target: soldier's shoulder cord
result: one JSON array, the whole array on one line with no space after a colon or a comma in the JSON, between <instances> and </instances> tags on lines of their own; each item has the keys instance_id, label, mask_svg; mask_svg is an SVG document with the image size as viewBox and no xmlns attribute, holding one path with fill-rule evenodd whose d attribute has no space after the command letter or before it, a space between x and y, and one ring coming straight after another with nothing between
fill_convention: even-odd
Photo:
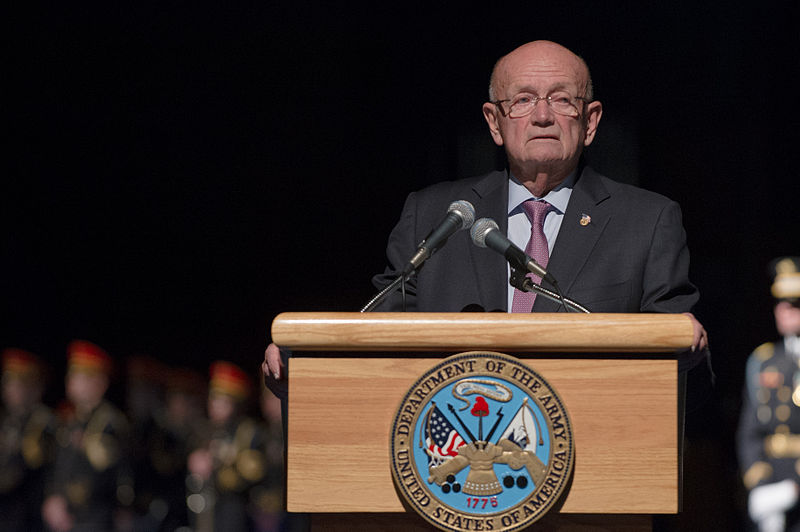
<instances>
[{"instance_id":1,"label":"soldier's shoulder cord","mask_svg":"<svg viewBox=\"0 0 800 532\"><path fill-rule=\"evenodd\" d=\"M767 342L762 344L755 349L751 355L752 358L761 362L771 359L775 352L775 346L774 342Z\"/></svg>"},{"instance_id":2,"label":"soldier's shoulder cord","mask_svg":"<svg viewBox=\"0 0 800 532\"><path fill-rule=\"evenodd\" d=\"M258 424L251 418L245 416L236 428L234 439L235 447L238 449L247 449L252 447L258 433Z\"/></svg>"},{"instance_id":3,"label":"soldier's shoulder cord","mask_svg":"<svg viewBox=\"0 0 800 532\"><path fill-rule=\"evenodd\" d=\"M87 434L104 433L108 427L114 434L121 435L127 433L128 429L128 423L123 413L114 407L109 401L103 401L92 414L86 428Z\"/></svg>"}]
</instances>

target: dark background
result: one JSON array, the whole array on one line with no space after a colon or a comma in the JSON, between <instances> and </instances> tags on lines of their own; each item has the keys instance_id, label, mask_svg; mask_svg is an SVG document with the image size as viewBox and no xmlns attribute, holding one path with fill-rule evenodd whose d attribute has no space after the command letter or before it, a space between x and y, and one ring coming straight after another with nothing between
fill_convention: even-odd
<instances>
[{"instance_id":1,"label":"dark background","mask_svg":"<svg viewBox=\"0 0 800 532\"><path fill-rule=\"evenodd\" d=\"M742 498L732 446L745 358L754 347L774 336L766 265L775 255L800 254L800 223L796 218L800 187L794 174L798 127L797 78L800 37L797 3L664 2L653 5L597 2L484 6L473 13L456 6L348 7L310 3L236 3L225 7L175 1L155 4L30 6L5 12L7 56L3 87L7 139L0 208L2 259L0 345L32 349L61 369L67 341L79 337L99 343L121 361L132 354L148 354L170 363L204 370L212 359L231 359L256 376L273 316L288 310L357 310L373 295L369 277L383 268L385 241L407 194L430 183L480 173L503 163L486 130L480 110L493 61L522 43L541 38L558 41L585 57L592 70L596 97L605 104L599 135L587 158L599 171L667 195L682 204L692 257L692 278L703 294L696 313L709 331L718 381L714 400L688 420L684 529L737 529L742 521ZM55 400L62 392L57 378L48 394Z\"/></svg>"}]
</instances>

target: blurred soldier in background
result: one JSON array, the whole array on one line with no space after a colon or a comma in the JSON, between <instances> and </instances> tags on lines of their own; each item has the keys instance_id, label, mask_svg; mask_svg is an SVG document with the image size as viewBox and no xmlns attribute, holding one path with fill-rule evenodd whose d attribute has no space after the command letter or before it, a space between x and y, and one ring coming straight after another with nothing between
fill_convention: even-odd
<instances>
[{"instance_id":1,"label":"blurred soldier in background","mask_svg":"<svg viewBox=\"0 0 800 532\"><path fill-rule=\"evenodd\" d=\"M219 361L211 365L207 409L211 427L209 437L203 446L191 453L188 460L190 494L187 501L193 516L194 528L197 532L234 532L254 530L254 524L248 509L252 508L253 498L261 489L266 475L265 436L263 424L246 415L245 407L252 390L249 378L239 367L229 362Z\"/></svg>"},{"instance_id":2,"label":"blurred soldier in background","mask_svg":"<svg viewBox=\"0 0 800 532\"><path fill-rule=\"evenodd\" d=\"M125 401L126 413L131 426L132 433L136 434L140 431L146 431L146 427L152 424L155 413L163 406L164 383L168 370L167 365L152 357L145 355L137 355L126 358L126 394Z\"/></svg>"},{"instance_id":3,"label":"blurred soldier in background","mask_svg":"<svg viewBox=\"0 0 800 532\"><path fill-rule=\"evenodd\" d=\"M197 448L208 432L204 409L206 397L206 383L202 374L187 368L170 368L166 373L164 406L155 413L152 429L148 433L147 447L148 466L152 476L150 498L147 514L156 527L151 530L170 532L189 526L186 496L187 462L190 451Z\"/></svg>"},{"instance_id":4,"label":"blurred soldier in background","mask_svg":"<svg viewBox=\"0 0 800 532\"><path fill-rule=\"evenodd\" d=\"M55 426L52 411L41 403L44 386L44 365L34 354L18 349L9 348L2 352L2 409L0 413L0 531L43 531L41 516L42 496L45 472L53 463Z\"/></svg>"},{"instance_id":5,"label":"blurred soldier in background","mask_svg":"<svg viewBox=\"0 0 800 532\"><path fill-rule=\"evenodd\" d=\"M125 412L129 421L131 438L129 450L135 497L132 507L130 528L137 532L157 532L166 512L162 504L156 503L155 491L159 490L159 481L150 458L150 449L151 435L155 428L155 416L163 406L163 381L168 366L153 358L145 355L134 355L126 359L125 385Z\"/></svg>"},{"instance_id":6,"label":"blurred soldier in background","mask_svg":"<svg viewBox=\"0 0 800 532\"><path fill-rule=\"evenodd\" d=\"M267 472L263 483L253 490L252 506L251 511L255 524L255 529L260 532L268 532L290 530L291 528L284 510L284 456L283 435L281 421L281 400L262 383L259 404L262 416L265 422L265 429Z\"/></svg>"},{"instance_id":7,"label":"blurred soldier in background","mask_svg":"<svg viewBox=\"0 0 800 532\"><path fill-rule=\"evenodd\" d=\"M127 462L129 430L124 414L104 398L110 382L113 361L103 349L87 341L76 340L69 344L65 386L68 403L59 413L59 427L57 431L58 447L52 475L48 482L42 514L47 525L56 532L101 532L113 530L116 510L133 502L132 480Z\"/></svg>"},{"instance_id":8,"label":"blurred soldier in background","mask_svg":"<svg viewBox=\"0 0 800 532\"><path fill-rule=\"evenodd\" d=\"M771 290L775 299L774 312L775 324L781 339L759 346L749 357L746 368L744 397L737 437L738 454L745 487L748 491L748 514L761 532L774 532L786 530L800 530L800 506L797 501L800 483L800 257L785 257L773 261L770 267L773 278Z\"/></svg>"}]
</instances>

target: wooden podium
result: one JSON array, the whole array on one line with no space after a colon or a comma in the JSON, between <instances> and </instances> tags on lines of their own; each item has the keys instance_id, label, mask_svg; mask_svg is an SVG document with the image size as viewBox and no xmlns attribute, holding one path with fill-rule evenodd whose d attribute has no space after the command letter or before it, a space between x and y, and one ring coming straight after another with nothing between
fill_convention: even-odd
<instances>
[{"instance_id":1,"label":"wooden podium","mask_svg":"<svg viewBox=\"0 0 800 532\"><path fill-rule=\"evenodd\" d=\"M572 421L575 444L575 474L561 505L531 526L536 530L651 530L651 514L675 514L680 509L682 406L675 351L692 345L691 319L682 315L644 314L362 313L283 313L272 324L273 341L294 351L289 363L287 511L311 514L312 530L429 530L433 527L406 506L393 485L389 454L390 426L399 403L414 381L442 358L455 353L477 350L502 352L519 358L559 391Z\"/></svg>"}]
</instances>

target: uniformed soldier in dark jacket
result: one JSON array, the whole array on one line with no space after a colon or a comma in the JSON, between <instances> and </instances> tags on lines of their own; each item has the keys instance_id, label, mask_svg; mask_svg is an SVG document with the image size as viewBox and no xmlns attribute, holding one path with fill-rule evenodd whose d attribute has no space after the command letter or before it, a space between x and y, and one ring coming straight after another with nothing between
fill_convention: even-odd
<instances>
[{"instance_id":1,"label":"uniformed soldier in dark jacket","mask_svg":"<svg viewBox=\"0 0 800 532\"><path fill-rule=\"evenodd\" d=\"M44 385L44 366L40 359L31 353L20 349L8 348L2 352L2 376L0 380L2 391L2 409L0 413L0 531L43 531L41 509L44 475L53 462L55 425L52 411L41 402Z\"/></svg>"},{"instance_id":2,"label":"uniformed soldier in dark jacket","mask_svg":"<svg viewBox=\"0 0 800 532\"><path fill-rule=\"evenodd\" d=\"M211 365L207 408L211 427L208 441L189 456L189 482L193 489L188 498L190 509L194 517L194 529L198 532L241 532L254 530L254 524L249 512L253 498L265 479L267 462L265 455L265 433L261 422L244 414L244 405L252 390L250 380L240 368L230 362L220 361Z\"/></svg>"},{"instance_id":3,"label":"uniformed soldier in dark jacket","mask_svg":"<svg viewBox=\"0 0 800 532\"><path fill-rule=\"evenodd\" d=\"M164 406L154 414L152 429L148 431L146 445L149 470L151 475L149 515L158 520L158 526L154 529L160 532L172 532L189 524L186 496L187 461L189 453L198 447L209 432L205 417L206 383L203 375L188 368L170 368L166 373Z\"/></svg>"},{"instance_id":4,"label":"uniformed soldier in dark jacket","mask_svg":"<svg viewBox=\"0 0 800 532\"><path fill-rule=\"evenodd\" d=\"M253 496L251 502L251 510L258 532L278 532L292 529L292 524L284 509L285 505L284 494L285 479L284 470L282 416L280 399L262 383L259 405L264 423L265 431L267 468L265 478L259 487L253 490Z\"/></svg>"},{"instance_id":5,"label":"uniformed soldier in dark jacket","mask_svg":"<svg viewBox=\"0 0 800 532\"><path fill-rule=\"evenodd\" d=\"M775 299L774 316L780 339L758 346L747 361L745 389L739 427L737 434L737 446L744 485L748 492L748 513L760 532L776 532L786 530L800 530L800 506L797 501L800 490L800 257L786 257L774 260L771 267L774 277L771 290Z\"/></svg>"},{"instance_id":6,"label":"uniformed soldier in dark jacket","mask_svg":"<svg viewBox=\"0 0 800 532\"><path fill-rule=\"evenodd\" d=\"M65 382L68 405L60 410L60 421L57 436L58 447L52 475L47 485L47 495L42 510L45 521L54 531L87 532L103 532L113 530L116 510L133 502L132 480L127 462L129 430L127 421L123 413L103 397L108 388L113 361L103 349L89 342L77 340L68 345L68 362Z\"/></svg>"},{"instance_id":7,"label":"uniformed soldier in dark jacket","mask_svg":"<svg viewBox=\"0 0 800 532\"><path fill-rule=\"evenodd\" d=\"M168 366L157 359L146 355L133 355L126 360L125 383L125 413L129 423L130 433L130 463L132 472L135 497L130 514L132 522L131 527L134 532L158 532L167 510L162 501L157 500L155 494L161 487L158 476L155 472L150 457L150 445L152 433L155 429L155 417L163 406L163 383Z\"/></svg>"}]
</instances>

